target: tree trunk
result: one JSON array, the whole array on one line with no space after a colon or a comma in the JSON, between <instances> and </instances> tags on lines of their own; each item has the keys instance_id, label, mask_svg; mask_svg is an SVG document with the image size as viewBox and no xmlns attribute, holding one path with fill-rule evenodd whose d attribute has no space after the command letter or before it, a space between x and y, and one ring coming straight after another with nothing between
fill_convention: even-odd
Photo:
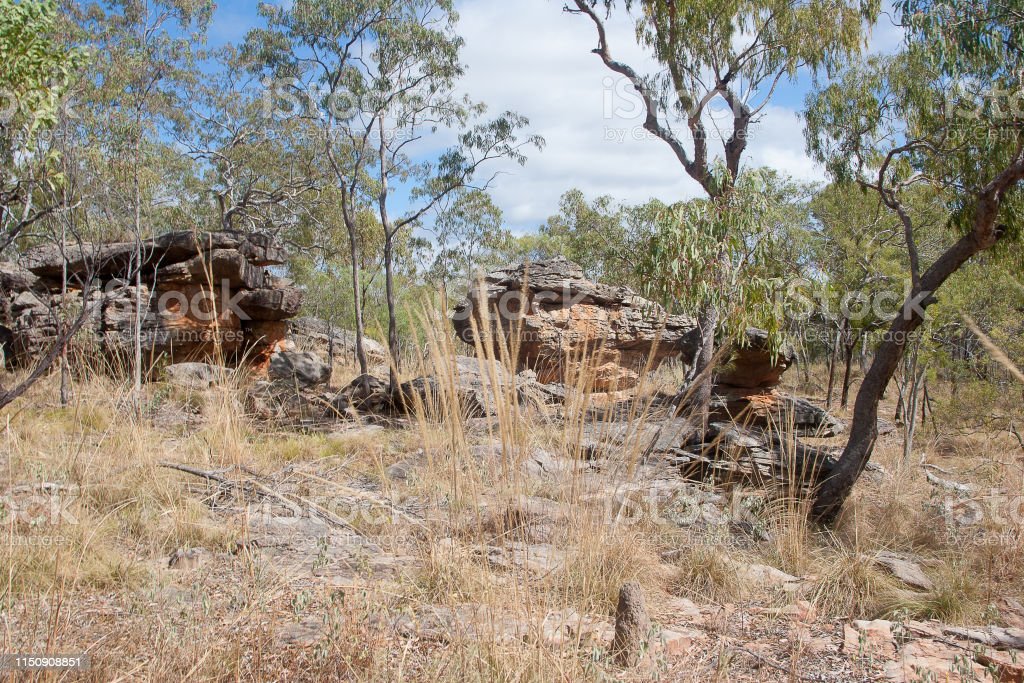
<instances>
[{"instance_id":1,"label":"tree trunk","mask_svg":"<svg viewBox=\"0 0 1024 683\"><path fill-rule=\"evenodd\" d=\"M333 372L335 361L335 341L334 343L335 336L334 331L335 333L333 322L328 322L328 363Z\"/></svg>"},{"instance_id":2,"label":"tree trunk","mask_svg":"<svg viewBox=\"0 0 1024 683\"><path fill-rule=\"evenodd\" d=\"M360 375L364 376L368 375L368 364L364 346L364 327L360 278L359 253L357 228L353 219L346 215L345 220L349 236L349 243L351 263L351 282L354 300L355 332L355 349Z\"/></svg>"},{"instance_id":3,"label":"tree trunk","mask_svg":"<svg viewBox=\"0 0 1024 683\"><path fill-rule=\"evenodd\" d=\"M394 289L393 258L393 243L394 235L388 231L384 245L385 285L386 302L388 313L388 340L389 352L392 358L389 376L389 387L391 392L396 392L398 384L398 377L400 344L397 321L396 308L396 301Z\"/></svg>"},{"instance_id":4,"label":"tree trunk","mask_svg":"<svg viewBox=\"0 0 1024 683\"><path fill-rule=\"evenodd\" d=\"M909 388L910 392L906 399L906 426L904 432L903 463L909 463L912 453L913 441L917 424L917 398L923 373L918 368L918 350L919 344L915 343L910 359L908 376L905 380L905 385Z\"/></svg>"},{"instance_id":5,"label":"tree trunk","mask_svg":"<svg viewBox=\"0 0 1024 683\"><path fill-rule=\"evenodd\" d=\"M715 335L718 323L718 312L714 305L709 304L703 310L698 320L698 324L701 334L701 342L690 371L689 399L687 405L692 415L699 416L703 429L707 429L713 382L713 365L715 354Z\"/></svg>"},{"instance_id":6,"label":"tree trunk","mask_svg":"<svg viewBox=\"0 0 1024 683\"><path fill-rule=\"evenodd\" d=\"M390 221L387 205L389 190L389 181L386 151L386 137L383 118L378 121L379 129L379 176L380 187L378 198L378 208L384 235L385 292L388 315L388 345L391 358L389 373L389 390L393 395L398 389L399 352L399 344L394 286L393 260L394 239L399 228L395 228Z\"/></svg>"},{"instance_id":7,"label":"tree trunk","mask_svg":"<svg viewBox=\"0 0 1024 683\"><path fill-rule=\"evenodd\" d=\"M912 292L901 312L893 321L877 352L857 394L849 440L829 479L825 481L816 493L811 512L813 518L820 523L829 524L836 520L844 504L871 457L878 434L878 408L879 402L903 355L908 335L917 330L924 321L921 312L934 301L933 296L945 281L975 254L994 245L1001 235L993 229L998 205L993 198L981 202L975 217L975 228L946 251L923 275L917 289ZM920 310L913 310L916 302Z\"/></svg>"},{"instance_id":8,"label":"tree trunk","mask_svg":"<svg viewBox=\"0 0 1024 683\"><path fill-rule=\"evenodd\" d=\"M846 409L849 403L849 392L851 381L851 372L854 350L856 346L856 340L853 334L852 328L846 320L844 337L845 367L841 398L841 408Z\"/></svg>"},{"instance_id":9,"label":"tree trunk","mask_svg":"<svg viewBox=\"0 0 1024 683\"><path fill-rule=\"evenodd\" d=\"M932 399L931 398L928 389L928 384L927 377L925 377L922 388L921 422L925 426L928 415L933 412L931 404ZM933 419L934 421L934 415L932 415Z\"/></svg>"},{"instance_id":10,"label":"tree trunk","mask_svg":"<svg viewBox=\"0 0 1024 683\"><path fill-rule=\"evenodd\" d=\"M832 403L835 380L835 374L836 358L839 349L841 337L841 331L837 331L835 339L831 347L830 354L829 363L828 384L826 400L826 410L831 409Z\"/></svg>"},{"instance_id":11,"label":"tree trunk","mask_svg":"<svg viewBox=\"0 0 1024 683\"><path fill-rule=\"evenodd\" d=\"M135 294L134 301L135 307L133 356L134 354L133 381L133 402L136 418L141 417L142 405L142 339L141 335L143 315L142 308L141 274L142 270L141 204L140 168L141 160L141 153L140 142L136 140L134 178L134 189L135 209L134 213L135 249L135 271L134 276Z\"/></svg>"},{"instance_id":12,"label":"tree trunk","mask_svg":"<svg viewBox=\"0 0 1024 683\"><path fill-rule=\"evenodd\" d=\"M905 391L906 383L905 378L903 379L897 378L896 381L898 393L896 406L894 416L894 423L898 425L902 424L904 418L905 406Z\"/></svg>"},{"instance_id":13,"label":"tree trunk","mask_svg":"<svg viewBox=\"0 0 1024 683\"><path fill-rule=\"evenodd\" d=\"M62 345L60 359L60 403L62 407L67 407L70 402L70 381L66 345ZM64 315L67 302L68 286L68 267L67 258L63 258L62 262L61 305L57 315L62 329L65 322ZM66 249L67 237L66 226L62 220L61 235L61 249ZM83 307L87 302L83 301Z\"/></svg>"}]
</instances>

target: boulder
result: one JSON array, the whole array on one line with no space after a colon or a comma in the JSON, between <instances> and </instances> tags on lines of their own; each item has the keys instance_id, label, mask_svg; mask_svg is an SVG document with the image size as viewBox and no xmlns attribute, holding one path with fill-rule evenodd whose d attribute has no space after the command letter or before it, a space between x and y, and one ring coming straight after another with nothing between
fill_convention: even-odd
<instances>
[{"instance_id":1,"label":"boulder","mask_svg":"<svg viewBox=\"0 0 1024 683\"><path fill-rule=\"evenodd\" d=\"M331 374L331 368L314 353L282 350L271 354L268 371L268 375L272 380L302 387L311 387L329 382Z\"/></svg>"},{"instance_id":2,"label":"boulder","mask_svg":"<svg viewBox=\"0 0 1024 683\"><path fill-rule=\"evenodd\" d=\"M548 260L524 263L492 272L470 287L465 299L455 309L451 320L460 339L473 344L477 335L499 355L498 348L518 349L516 370L536 377L534 388L551 387L550 392L541 390L537 397L543 403L565 402L566 386L573 387L581 373L592 379L593 391L609 392L636 387L646 367L654 368L672 356L691 364L701 341L696 321L686 316L668 315L660 305L641 297L628 288L597 283L586 278L579 266L558 256ZM716 419L737 419L751 426L766 427L770 425L801 434L832 437L844 430L844 424L810 402L776 392L782 374L797 360L790 345L773 346L768 331L748 327L742 342L734 346L714 375L715 392L712 407Z\"/></svg>"},{"instance_id":3,"label":"boulder","mask_svg":"<svg viewBox=\"0 0 1024 683\"><path fill-rule=\"evenodd\" d=\"M657 304L641 297L628 288L599 284L585 278L579 266L559 256L550 260L526 263L492 272L470 289L466 298L454 310L453 323L460 338L468 343L474 343L474 327L478 329L483 343L518 349L518 370L532 369L541 383L571 383L584 371L591 373L596 391L609 391L636 386L649 358L654 367L669 357L693 355L699 337L695 321L685 316L670 316Z\"/></svg>"},{"instance_id":4,"label":"boulder","mask_svg":"<svg viewBox=\"0 0 1024 683\"><path fill-rule=\"evenodd\" d=\"M898 579L909 586L924 591L930 591L934 589L934 584L915 561L908 557L889 552L883 551L876 554L873 558L874 563L886 570Z\"/></svg>"},{"instance_id":5,"label":"boulder","mask_svg":"<svg viewBox=\"0 0 1024 683\"><path fill-rule=\"evenodd\" d=\"M301 348L315 351L322 357L326 358L330 356L333 348L333 354L336 358L344 356L354 358L356 346L355 333L344 329L318 318L304 316L289 321L287 335ZM387 347L365 335L363 341L364 350L371 361L386 361L388 354Z\"/></svg>"},{"instance_id":6,"label":"boulder","mask_svg":"<svg viewBox=\"0 0 1024 683\"><path fill-rule=\"evenodd\" d=\"M731 419L747 426L754 426L799 435L819 437L833 437L842 433L846 427L844 422L808 400L782 393L776 390L752 390L732 386L716 385L711 405L712 416L717 419Z\"/></svg>"},{"instance_id":7,"label":"boulder","mask_svg":"<svg viewBox=\"0 0 1024 683\"><path fill-rule=\"evenodd\" d=\"M795 350L789 344L783 344L779 349L772 349L770 337L767 331L752 327L747 329L743 343L733 348L731 354L723 365L715 370L715 383L719 386L758 389L774 387L778 384L783 374L796 360Z\"/></svg>"},{"instance_id":8,"label":"boulder","mask_svg":"<svg viewBox=\"0 0 1024 683\"><path fill-rule=\"evenodd\" d=\"M375 414L383 414L391 412L393 408L393 399L389 387L388 382L372 375L359 375L333 397L329 411L328 417L341 417L347 415L349 411L361 412Z\"/></svg>"},{"instance_id":9,"label":"boulder","mask_svg":"<svg viewBox=\"0 0 1024 683\"><path fill-rule=\"evenodd\" d=\"M222 379L229 371L224 367L198 362L188 362L169 365L165 369L166 378L170 383L187 388L208 388Z\"/></svg>"}]
</instances>

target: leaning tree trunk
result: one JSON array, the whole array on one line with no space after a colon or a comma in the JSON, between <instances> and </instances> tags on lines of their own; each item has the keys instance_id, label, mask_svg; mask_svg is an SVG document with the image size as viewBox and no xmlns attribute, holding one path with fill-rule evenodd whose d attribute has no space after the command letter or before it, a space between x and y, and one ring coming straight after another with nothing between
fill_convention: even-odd
<instances>
[{"instance_id":1,"label":"leaning tree trunk","mask_svg":"<svg viewBox=\"0 0 1024 683\"><path fill-rule=\"evenodd\" d=\"M923 312L934 300L933 296L946 280L974 255L994 245L1003 234L994 227L999 197L979 201L973 230L946 251L924 274L906 302L901 312L893 321L877 352L857 394L849 439L843 452L828 478L817 491L813 502L811 515L819 523L830 524L836 520L853 488L868 463L878 436L878 409L879 403L902 358L908 337L924 323Z\"/></svg>"}]
</instances>

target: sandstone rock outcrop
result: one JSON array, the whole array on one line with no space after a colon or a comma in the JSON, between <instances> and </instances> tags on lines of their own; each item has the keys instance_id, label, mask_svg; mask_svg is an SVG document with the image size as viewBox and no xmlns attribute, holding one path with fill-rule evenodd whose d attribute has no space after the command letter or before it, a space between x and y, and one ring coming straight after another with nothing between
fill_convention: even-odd
<instances>
[{"instance_id":1,"label":"sandstone rock outcrop","mask_svg":"<svg viewBox=\"0 0 1024 683\"><path fill-rule=\"evenodd\" d=\"M672 356L691 363L700 342L697 321L683 315L668 315L662 306L640 296L627 287L605 285L588 280L579 266L559 256L549 260L525 263L492 272L475 285L454 311L453 324L460 339L473 344L476 327L483 343L517 348L519 370L534 369L541 383L570 383L584 368L593 373L595 391L627 389L635 386L648 362L653 369ZM755 389L773 387L795 357L788 347L771 354L766 331L750 328L746 344L734 350L732 357L719 371L716 384Z\"/></svg>"},{"instance_id":2,"label":"sandstone rock outcrop","mask_svg":"<svg viewBox=\"0 0 1024 683\"><path fill-rule=\"evenodd\" d=\"M166 355L176 362L219 357L229 361L265 365L276 346L286 337L288 319L298 314L302 299L301 292L287 281L273 276L266 267L284 264L285 253L266 235L219 232L202 233L174 232L143 240L102 244L81 243L39 246L22 254L18 263L0 266L0 340L7 338L8 360L19 366L30 363L56 335L60 309L66 318L84 305L92 312L85 331L105 355L127 354L135 344L136 301L142 302L141 340L147 360ZM67 301L60 299L65 272L67 276ZM137 269L142 283L138 290L134 284Z\"/></svg>"},{"instance_id":3,"label":"sandstone rock outcrop","mask_svg":"<svg viewBox=\"0 0 1024 683\"><path fill-rule=\"evenodd\" d=\"M476 335L499 356L501 346L515 352L519 371L535 371L540 384L573 384L581 372L592 378L593 391L608 392L636 387L645 368L656 368L669 357L690 364L698 349L700 335L696 321L686 316L667 314L663 307L636 294L632 289L593 282L585 277L579 266L561 257L548 260L519 264L492 272L474 285L453 313L453 325L460 339L475 345ZM735 346L715 373L715 395L712 406L717 417L738 419L751 425L789 427L789 431L829 435L841 432L843 425L813 404L779 393L776 388L784 372L797 360L794 351L787 344L773 350L767 331L749 327L744 343Z\"/></svg>"},{"instance_id":4,"label":"sandstone rock outcrop","mask_svg":"<svg viewBox=\"0 0 1024 683\"><path fill-rule=\"evenodd\" d=\"M667 315L662 307L637 295L628 288L599 284L586 279L578 265L559 257L550 260L526 263L492 272L471 288L465 300L454 310L453 323L460 338L469 343L474 343L474 321L482 342L497 346L502 343L518 350L519 370L533 369L541 383L571 383L585 368L592 374L595 391L610 391L635 387L649 358L653 367L670 357L691 354L699 343L696 322L688 317Z\"/></svg>"}]
</instances>

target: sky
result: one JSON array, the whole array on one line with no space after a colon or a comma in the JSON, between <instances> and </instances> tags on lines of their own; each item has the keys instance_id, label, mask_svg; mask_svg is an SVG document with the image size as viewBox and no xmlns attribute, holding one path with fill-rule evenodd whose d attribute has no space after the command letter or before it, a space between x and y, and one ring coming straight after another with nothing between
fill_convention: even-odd
<instances>
[{"instance_id":1,"label":"sky","mask_svg":"<svg viewBox=\"0 0 1024 683\"><path fill-rule=\"evenodd\" d=\"M687 176L666 143L645 135L641 113L622 78L611 73L592 50L597 44L594 26L587 17L563 13L564 0L463 0L458 3L459 32L466 42L462 55L468 71L460 86L472 99L487 102L491 115L514 110L530 118L529 132L545 137L544 151L531 150L525 168L509 162L491 167L500 172L489 190L503 212L506 225L517 233L533 231L558 209L559 196L571 188L580 188L589 198L607 194L624 203L642 203L654 197L670 203L702 194L698 184ZM744 163L751 166L768 165L802 181L825 181L824 170L806 156L800 111L813 79L809 73L800 73L794 81L780 83L761 119L752 127ZM258 21L253 0L219 0L209 34L211 46L240 41ZM654 63L636 43L631 22L625 20L608 23L609 44L614 58L628 63L640 71L654 72ZM902 37L884 15L870 37L869 51L884 53L896 50Z\"/></svg>"}]
</instances>

